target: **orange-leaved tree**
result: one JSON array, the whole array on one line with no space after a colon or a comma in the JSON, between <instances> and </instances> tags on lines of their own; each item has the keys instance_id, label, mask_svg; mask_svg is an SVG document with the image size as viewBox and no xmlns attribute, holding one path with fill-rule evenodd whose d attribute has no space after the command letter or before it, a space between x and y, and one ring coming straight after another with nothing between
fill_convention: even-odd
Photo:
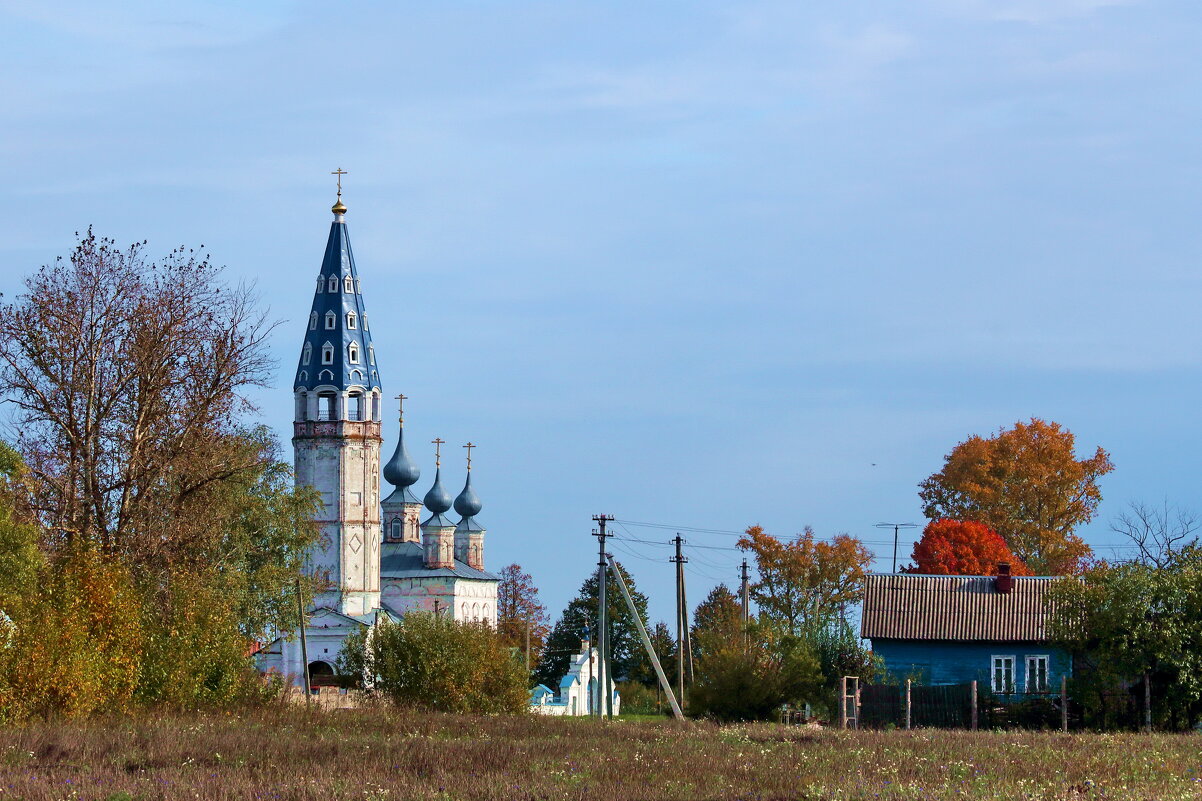
<instances>
[{"instance_id":1,"label":"orange-leaved tree","mask_svg":"<svg viewBox=\"0 0 1202 801\"><path fill-rule=\"evenodd\" d=\"M867 565L871 562L872 554L860 541L846 534L835 535L829 542L818 540L810 526L794 539L781 541L758 526L751 526L736 545L754 554L760 581L752 585L751 594L764 618L781 626L786 633L797 634L815 624L821 625L837 615L845 606L858 600Z\"/></svg>"},{"instance_id":2,"label":"orange-leaved tree","mask_svg":"<svg viewBox=\"0 0 1202 801\"><path fill-rule=\"evenodd\" d=\"M914 563L906 572L934 575L996 575L999 562L1010 563L1012 575L1032 575L1025 563L1013 554L1003 538L989 526L975 521L962 521L945 518L931 522L926 526L920 539L915 543L912 556Z\"/></svg>"},{"instance_id":3,"label":"orange-leaved tree","mask_svg":"<svg viewBox=\"0 0 1202 801\"><path fill-rule=\"evenodd\" d=\"M1010 429L1002 429L988 439L976 435L956 445L947 456L943 468L920 483L920 496L927 519L977 520L994 528L1005 540L1010 549L1032 569L1044 575L1079 574L1091 553L1089 546L1073 531L1094 517L1102 497L1097 480L1114 469L1108 453L1099 446L1089 458L1077 459L1074 434L1056 423L1033 418L1028 422L1018 422Z\"/></svg>"}]
</instances>

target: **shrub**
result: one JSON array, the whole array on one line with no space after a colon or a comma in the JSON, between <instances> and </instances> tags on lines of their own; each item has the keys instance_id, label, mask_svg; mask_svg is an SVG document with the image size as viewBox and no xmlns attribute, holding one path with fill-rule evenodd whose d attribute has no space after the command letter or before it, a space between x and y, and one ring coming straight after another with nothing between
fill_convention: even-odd
<instances>
[{"instance_id":1,"label":"shrub","mask_svg":"<svg viewBox=\"0 0 1202 801\"><path fill-rule=\"evenodd\" d=\"M818 660L810 646L802 639L788 635L780 636L767 627L751 626L746 645L740 637L725 637L699 643L702 656L697 663L696 680L688 699L688 714L725 721L768 720L783 703L799 705L817 696L822 688L822 674Z\"/></svg>"},{"instance_id":2,"label":"shrub","mask_svg":"<svg viewBox=\"0 0 1202 801\"><path fill-rule=\"evenodd\" d=\"M350 677L355 684L383 696L399 706L415 706L450 712L499 713L522 713L528 708L527 676L523 666L492 628L481 624L459 622L426 613L410 612L399 624L384 621L347 638L338 663L339 672Z\"/></svg>"}]
</instances>

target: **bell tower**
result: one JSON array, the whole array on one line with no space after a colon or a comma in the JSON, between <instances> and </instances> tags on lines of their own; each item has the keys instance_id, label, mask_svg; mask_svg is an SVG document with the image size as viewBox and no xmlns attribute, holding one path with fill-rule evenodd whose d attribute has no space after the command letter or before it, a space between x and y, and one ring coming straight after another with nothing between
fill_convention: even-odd
<instances>
[{"instance_id":1,"label":"bell tower","mask_svg":"<svg viewBox=\"0 0 1202 801\"><path fill-rule=\"evenodd\" d=\"M346 173L338 169L338 198L332 209L334 215L308 321L294 383L295 410L294 425L295 479L298 486L311 486L321 494L322 506L316 514L322 535L309 554L309 567L324 581L314 602L349 615L362 615L380 606L380 546L381 536L379 488L381 435L381 389L360 280L354 261L345 220L347 209L341 200L340 179Z\"/></svg>"}]
</instances>

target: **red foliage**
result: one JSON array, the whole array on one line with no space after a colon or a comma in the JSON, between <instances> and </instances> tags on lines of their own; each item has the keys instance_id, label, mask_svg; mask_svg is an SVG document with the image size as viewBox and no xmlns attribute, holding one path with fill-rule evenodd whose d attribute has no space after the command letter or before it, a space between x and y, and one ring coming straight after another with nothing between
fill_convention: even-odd
<instances>
[{"instance_id":1,"label":"red foliage","mask_svg":"<svg viewBox=\"0 0 1202 801\"><path fill-rule=\"evenodd\" d=\"M915 563L907 572L935 575L996 575L998 562L1009 562L1012 575L1023 576L1032 575L1025 563L1012 553L1002 536L985 524L972 521L960 521L947 518L933 521L926 526L919 541L915 543L912 557Z\"/></svg>"}]
</instances>

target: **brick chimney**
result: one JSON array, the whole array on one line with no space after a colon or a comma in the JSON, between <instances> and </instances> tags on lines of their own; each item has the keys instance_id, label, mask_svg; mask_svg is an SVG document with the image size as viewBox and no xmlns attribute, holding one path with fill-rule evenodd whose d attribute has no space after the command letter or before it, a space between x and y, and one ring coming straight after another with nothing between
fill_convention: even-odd
<instances>
[{"instance_id":1,"label":"brick chimney","mask_svg":"<svg viewBox=\"0 0 1202 801\"><path fill-rule=\"evenodd\" d=\"M997 575L995 581L995 586L998 593L1003 594L1009 594L1013 587L1011 572L1011 567L1009 563L1005 562L999 562L997 568Z\"/></svg>"}]
</instances>

